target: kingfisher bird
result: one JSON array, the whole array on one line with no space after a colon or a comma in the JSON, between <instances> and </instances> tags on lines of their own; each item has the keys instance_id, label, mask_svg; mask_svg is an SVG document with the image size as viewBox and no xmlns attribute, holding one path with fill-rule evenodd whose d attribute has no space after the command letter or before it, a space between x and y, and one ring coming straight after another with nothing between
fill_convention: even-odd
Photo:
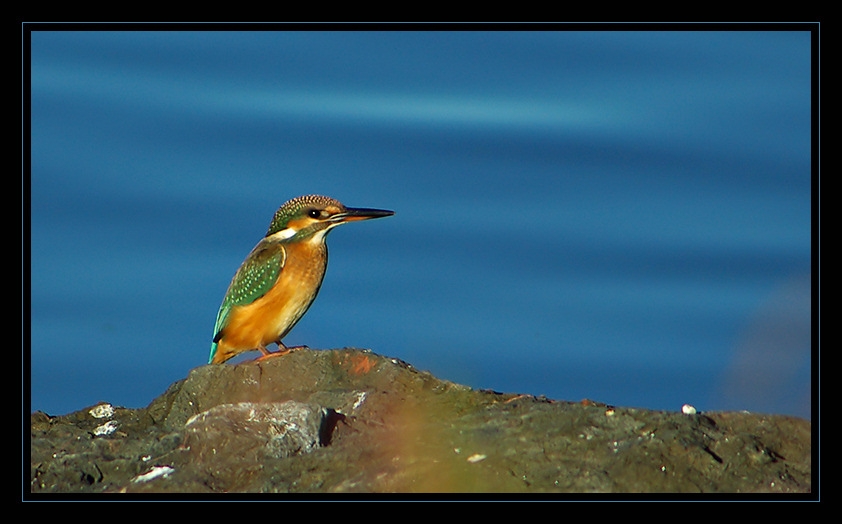
<instances>
[{"instance_id":1,"label":"kingfisher bird","mask_svg":"<svg viewBox=\"0 0 842 524\"><path fill-rule=\"evenodd\" d=\"M326 235L335 227L344 223L391 216L394 211L365 208L349 208L333 198L319 195L306 195L289 200L277 210L266 234L251 251L234 275L218 312L210 351L209 364L222 363L243 352L258 350L263 354L259 359L288 354L291 350L281 341L306 312L316 297L322 283L327 265ZM275 342L280 350L271 352L266 347Z\"/></svg>"}]
</instances>

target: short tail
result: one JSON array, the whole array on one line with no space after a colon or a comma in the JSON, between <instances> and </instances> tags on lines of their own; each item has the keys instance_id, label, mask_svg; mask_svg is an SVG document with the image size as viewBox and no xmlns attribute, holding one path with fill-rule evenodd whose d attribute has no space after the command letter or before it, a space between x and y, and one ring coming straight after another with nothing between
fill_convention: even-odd
<instances>
[{"instance_id":1,"label":"short tail","mask_svg":"<svg viewBox=\"0 0 842 524\"><path fill-rule=\"evenodd\" d=\"M213 363L214 357L216 356L218 349L218 344L222 337L222 331L220 330L214 337L213 341L212 341L208 363L209 364Z\"/></svg>"},{"instance_id":2,"label":"short tail","mask_svg":"<svg viewBox=\"0 0 842 524\"><path fill-rule=\"evenodd\" d=\"M212 363L217 351L218 346L218 342L213 342L211 345L210 356L209 354L208 364Z\"/></svg>"}]
</instances>

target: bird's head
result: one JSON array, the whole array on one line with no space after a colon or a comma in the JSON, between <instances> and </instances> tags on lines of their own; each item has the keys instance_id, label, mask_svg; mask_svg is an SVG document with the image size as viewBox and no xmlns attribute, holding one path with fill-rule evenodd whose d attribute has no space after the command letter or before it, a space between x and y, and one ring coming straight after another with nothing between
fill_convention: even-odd
<instances>
[{"instance_id":1,"label":"bird's head","mask_svg":"<svg viewBox=\"0 0 842 524\"><path fill-rule=\"evenodd\" d=\"M310 238L322 239L334 227L349 222L383 217L393 215L394 211L365 208L348 208L336 199L319 195L307 195L294 198L283 204L276 212L266 235L267 239L272 237L278 240L298 241Z\"/></svg>"}]
</instances>

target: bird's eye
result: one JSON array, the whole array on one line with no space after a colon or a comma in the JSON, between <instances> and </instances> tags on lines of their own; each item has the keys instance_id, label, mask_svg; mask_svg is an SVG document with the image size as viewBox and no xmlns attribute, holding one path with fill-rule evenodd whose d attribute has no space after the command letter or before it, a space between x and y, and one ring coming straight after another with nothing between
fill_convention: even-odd
<instances>
[{"instance_id":1,"label":"bird's eye","mask_svg":"<svg viewBox=\"0 0 842 524\"><path fill-rule=\"evenodd\" d=\"M321 216L321 212L319 210L315 209L310 209L307 214L311 218L316 219L320 217Z\"/></svg>"}]
</instances>

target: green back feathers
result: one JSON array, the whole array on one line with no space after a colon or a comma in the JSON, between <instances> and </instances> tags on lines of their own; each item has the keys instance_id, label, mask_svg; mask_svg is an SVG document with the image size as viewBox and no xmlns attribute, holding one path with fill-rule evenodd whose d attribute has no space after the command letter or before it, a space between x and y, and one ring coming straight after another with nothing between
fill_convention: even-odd
<instances>
[{"instance_id":1,"label":"green back feathers","mask_svg":"<svg viewBox=\"0 0 842 524\"><path fill-rule=\"evenodd\" d=\"M268 292L277 281L284 264L286 256L286 250L281 243L261 241L254 249L236 273L230 284L219 310L214 330L214 335L209 362L213 359L217 348L217 344L227 323L229 314L234 306L249 304L256 300Z\"/></svg>"}]
</instances>

